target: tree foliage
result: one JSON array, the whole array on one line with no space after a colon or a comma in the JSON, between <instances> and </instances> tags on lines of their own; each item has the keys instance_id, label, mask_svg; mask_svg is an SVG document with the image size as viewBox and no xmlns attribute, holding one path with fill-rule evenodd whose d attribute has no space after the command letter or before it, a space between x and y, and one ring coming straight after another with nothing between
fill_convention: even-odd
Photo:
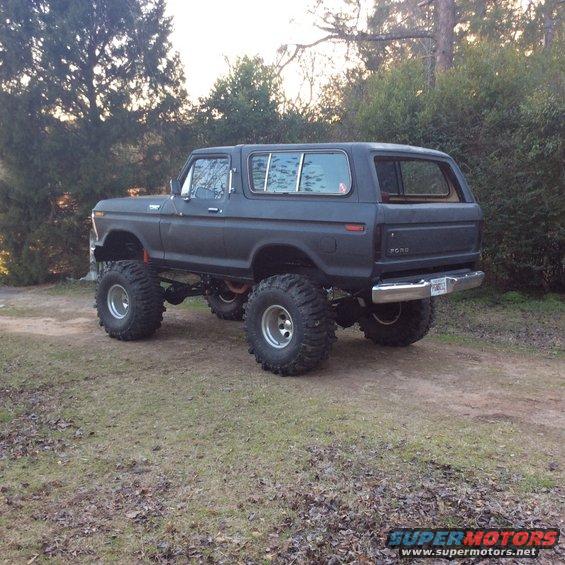
<instances>
[{"instance_id":1,"label":"tree foliage","mask_svg":"<svg viewBox=\"0 0 565 565\"><path fill-rule=\"evenodd\" d=\"M28 283L43 281L51 272L79 273L83 269L90 210L99 199L123 194L126 188L138 186L153 189L161 182L162 168L169 166L170 154L166 147L179 135L178 123L184 98L182 70L169 44L170 20L164 16L165 0L31 0L27 2L0 0L0 125L0 225L10 278L15 282Z\"/></svg>"},{"instance_id":2,"label":"tree foliage","mask_svg":"<svg viewBox=\"0 0 565 565\"><path fill-rule=\"evenodd\" d=\"M236 60L229 73L216 81L208 97L204 98L197 109L193 126L197 133L199 145L228 145L242 143L285 143L305 141L322 137L325 127L317 121L307 108L299 108L286 101L280 76L274 66L266 65L260 57L243 57Z\"/></svg>"}]
</instances>

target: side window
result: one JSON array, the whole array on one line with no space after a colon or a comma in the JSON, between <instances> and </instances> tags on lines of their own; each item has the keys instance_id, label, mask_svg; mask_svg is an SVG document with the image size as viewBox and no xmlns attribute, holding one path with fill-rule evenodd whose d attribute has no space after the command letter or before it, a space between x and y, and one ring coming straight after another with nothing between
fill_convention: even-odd
<instances>
[{"instance_id":1,"label":"side window","mask_svg":"<svg viewBox=\"0 0 565 565\"><path fill-rule=\"evenodd\" d=\"M381 192L385 192L391 195L398 195L400 192L397 171L397 162L390 160L376 160L376 166L378 179Z\"/></svg>"},{"instance_id":2,"label":"side window","mask_svg":"<svg viewBox=\"0 0 565 565\"><path fill-rule=\"evenodd\" d=\"M182 195L186 196L190 195L191 198L208 200L221 199L227 190L229 171L229 160L226 156L216 158L205 158L197 159L192 165L183 184L182 191Z\"/></svg>"},{"instance_id":3,"label":"side window","mask_svg":"<svg viewBox=\"0 0 565 565\"><path fill-rule=\"evenodd\" d=\"M445 196L449 195L450 189L443 173L437 163L429 161L400 161L404 186L404 194L408 196Z\"/></svg>"},{"instance_id":4,"label":"side window","mask_svg":"<svg viewBox=\"0 0 565 565\"><path fill-rule=\"evenodd\" d=\"M346 194L350 189L351 182L347 157L342 152L337 153L305 153L301 173L299 187L300 192L335 194Z\"/></svg>"},{"instance_id":5,"label":"side window","mask_svg":"<svg viewBox=\"0 0 565 565\"><path fill-rule=\"evenodd\" d=\"M270 156L266 154L267 155L256 155L251 158L251 164L252 186L255 191L264 190L265 188L265 177Z\"/></svg>"},{"instance_id":6,"label":"side window","mask_svg":"<svg viewBox=\"0 0 565 565\"><path fill-rule=\"evenodd\" d=\"M348 159L343 152L278 152L252 155L250 162L250 171L253 192L312 194L316 193L323 194L347 194L351 188L351 177Z\"/></svg>"},{"instance_id":7,"label":"side window","mask_svg":"<svg viewBox=\"0 0 565 565\"><path fill-rule=\"evenodd\" d=\"M271 156L267 175L266 191L271 193L288 192L296 192L296 185L301 153L272 153Z\"/></svg>"}]
</instances>

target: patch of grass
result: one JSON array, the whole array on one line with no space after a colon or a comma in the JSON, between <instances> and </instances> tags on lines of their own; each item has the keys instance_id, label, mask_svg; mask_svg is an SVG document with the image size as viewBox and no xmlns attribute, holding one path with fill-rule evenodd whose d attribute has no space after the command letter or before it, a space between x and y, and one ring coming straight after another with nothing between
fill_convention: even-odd
<instances>
[{"instance_id":1,"label":"patch of grass","mask_svg":"<svg viewBox=\"0 0 565 565\"><path fill-rule=\"evenodd\" d=\"M507 310L515 310L525 312L559 313L560 314L565 312L565 296L557 293L548 293L542 296L531 296L518 291L499 292L489 287L486 287L453 294L445 298L448 302L465 304L482 307L502 306Z\"/></svg>"},{"instance_id":2,"label":"patch of grass","mask_svg":"<svg viewBox=\"0 0 565 565\"><path fill-rule=\"evenodd\" d=\"M24 317L33 315L37 310L32 307L28 307L19 305L4 305L0 310L0 315L4 316L19 317Z\"/></svg>"},{"instance_id":3,"label":"patch of grass","mask_svg":"<svg viewBox=\"0 0 565 565\"><path fill-rule=\"evenodd\" d=\"M80 349L39 346L29 350L27 340L10 338L11 348L4 351L7 364L17 366L14 385L28 384L39 369L42 379L34 384L51 383L47 400L33 409L40 414L44 409L50 422L61 418L74 424L71 428L49 433L51 439L62 442L56 453L40 452L3 466L4 484L25 501L19 520L13 519L9 538L36 552L42 539L58 526L49 519L29 529L25 516L36 512L53 515L77 504L76 495L88 488L100 501L114 500L118 488L137 480L141 489L147 489L162 476L173 485L163 496L167 507L166 517L156 519L159 532L171 527L180 532L215 532L220 521L225 535L246 540L246 551L258 554L272 526L293 516L282 494L308 478L302 471L310 446L338 442L350 447L352 455L360 441L383 453L374 464L381 476L404 475L403 467L426 469L430 462L450 466L473 480L499 475L499 465L518 478L504 486L530 492L554 483L545 473L546 457L529 457L530 444L508 423L478 424L457 418L429 414L410 401L410 411L405 413L406 401L384 400L379 393L366 392L360 405L358 396L336 399L333 389L311 391L297 379L269 379L261 374L200 374L175 363L167 370L147 357L137 357L134 364L125 349L112 349L93 358ZM133 553L138 536L148 535L144 527L126 516L129 507L115 515L92 518L116 531L131 531L124 540L108 549L104 536L80 541L102 558ZM43 492L47 485L56 485L38 500L32 493ZM259 517L250 523L250 513Z\"/></svg>"},{"instance_id":4,"label":"patch of grass","mask_svg":"<svg viewBox=\"0 0 565 565\"><path fill-rule=\"evenodd\" d=\"M98 378L101 375L113 375L117 377L131 371L131 363L128 357L122 360L117 359L112 356L98 356L95 351L85 351L81 352L80 347L54 347L52 341L39 339L36 337L5 335L0 344L0 373L2 377L2 385L27 390L37 389L41 387L54 387L63 386L69 383ZM33 342L33 348L29 347ZM143 365L139 368L143 370Z\"/></svg>"},{"instance_id":5,"label":"patch of grass","mask_svg":"<svg viewBox=\"0 0 565 565\"><path fill-rule=\"evenodd\" d=\"M512 350L520 349L562 355L565 348L563 340L565 333L565 303L559 295L547 295L544 299L528 297L520 293L512 292L504 295L496 293L489 289L474 289L476 290L451 295L440 299L437 303L438 312L435 333L445 336L444 340L459 339L462 344L466 340L479 340L498 347L508 347Z\"/></svg>"},{"instance_id":6,"label":"patch of grass","mask_svg":"<svg viewBox=\"0 0 565 565\"><path fill-rule=\"evenodd\" d=\"M557 477L548 475L547 473L542 474L533 473L529 474L525 474L517 487L526 493L547 491L553 489L559 485Z\"/></svg>"},{"instance_id":7,"label":"patch of grass","mask_svg":"<svg viewBox=\"0 0 565 565\"><path fill-rule=\"evenodd\" d=\"M5 316L17 318L44 317L48 317L54 313L53 311L46 308L39 303L33 302L25 304L19 302L15 304L8 304L0 309L0 316ZM56 312L58 319L62 320L71 317L77 317L75 316L69 316L66 312L65 314L60 311Z\"/></svg>"},{"instance_id":8,"label":"patch of grass","mask_svg":"<svg viewBox=\"0 0 565 565\"><path fill-rule=\"evenodd\" d=\"M179 306L173 306L167 303L167 308L179 308L185 310L207 311L209 308L206 302L203 297L197 296L195 297L189 297L183 301Z\"/></svg>"},{"instance_id":9,"label":"patch of grass","mask_svg":"<svg viewBox=\"0 0 565 565\"><path fill-rule=\"evenodd\" d=\"M94 295L95 284L94 282L80 281L69 281L63 281L56 284L39 289L37 292L43 292L48 295L53 296L70 296L70 297Z\"/></svg>"},{"instance_id":10,"label":"patch of grass","mask_svg":"<svg viewBox=\"0 0 565 565\"><path fill-rule=\"evenodd\" d=\"M509 353L511 352L529 355L540 356L540 349L534 345L511 343L500 341L489 341L481 338L463 334L456 332L452 332L443 330L441 334L437 332L431 338L447 345L454 345L467 347L482 351L496 351ZM565 356L565 351L561 348L549 348L542 352L546 355L553 357L560 358Z\"/></svg>"}]
</instances>

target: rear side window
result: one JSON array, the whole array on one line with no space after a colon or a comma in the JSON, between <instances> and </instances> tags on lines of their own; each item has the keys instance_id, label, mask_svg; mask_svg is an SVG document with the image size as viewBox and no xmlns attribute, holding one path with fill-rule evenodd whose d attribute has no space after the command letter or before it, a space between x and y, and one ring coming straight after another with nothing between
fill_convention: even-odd
<instances>
[{"instance_id":1,"label":"rear side window","mask_svg":"<svg viewBox=\"0 0 565 565\"><path fill-rule=\"evenodd\" d=\"M265 185L267 166L269 159L270 155L257 155L252 158L251 163L252 186L254 187L254 190L263 190L266 188Z\"/></svg>"},{"instance_id":2,"label":"rear side window","mask_svg":"<svg viewBox=\"0 0 565 565\"><path fill-rule=\"evenodd\" d=\"M301 153L274 153L270 155L270 161L268 171L266 171L267 177L266 187L263 188L268 192L278 193L283 192L295 192L301 157Z\"/></svg>"},{"instance_id":3,"label":"rear side window","mask_svg":"<svg viewBox=\"0 0 565 565\"><path fill-rule=\"evenodd\" d=\"M457 182L449 166L443 162L419 159L383 158L377 157L375 163L381 194L383 201L398 202L459 202L460 198L457 186Z\"/></svg>"},{"instance_id":4,"label":"rear side window","mask_svg":"<svg viewBox=\"0 0 565 565\"><path fill-rule=\"evenodd\" d=\"M350 187L349 170L349 166L345 154L341 153L305 153L300 177L299 190L301 192L336 194L344 194L348 192Z\"/></svg>"},{"instance_id":5,"label":"rear side window","mask_svg":"<svg viewBox=\"0 0 565 565\"><path fill-rule=\"evenodd\" d=\"M381 191L393 195L399 195L400 193L399 181L397 171L397 162L393 161L381 161L377 163L377 171L379 183Z\"/></svg>"},{"instance_id":6,"label":"rear side window","mask_svg":"<svg viewBox=\"0 0 565 565\"><path fill-rule=\"evenodd\" d=\"M250 169L251 185L253 192L274 193L318 194L339 195L347 194L351 188L351 176L347 156L341 151L329 152L275 152L264 154L253 154L250 159Z\"/></svg>"}]
</instances>

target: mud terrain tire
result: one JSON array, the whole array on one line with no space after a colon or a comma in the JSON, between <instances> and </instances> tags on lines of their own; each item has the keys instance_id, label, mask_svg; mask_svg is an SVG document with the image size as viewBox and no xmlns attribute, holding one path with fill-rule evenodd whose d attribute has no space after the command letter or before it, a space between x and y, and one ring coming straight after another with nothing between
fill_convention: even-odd
<instances>
[{"instance_id":1,"label":"mud terrain tire","mask_svg":"<svg viewBox=\"0 0 565 565\"><path fill-rule=\"evenodd\" d=\"M237 294L230 291L226 288L225 290L217 290L212 294L204 296L212 313L216 315L219 319L225 320L242 321L244 314L244 306L248 299L248 294Z\"/></svg>"},{"instance_id":2,"label":"mud terrain tire","mask_svg":"<svg viewBox=\"0 0 565 565\"><path fill-rule=\"evenodd\" d=\"M150 337L161 325L164 309L164 294L156 274L146 265L138 261L119 261L108 264L98 281L96 292L96 307L100 323L110 337L125 341L131 341Z\"/></svg>"},{"instance_id":3,"label":"mud terrain tire","mask_svg":"<svg viewBox=\"0 0 565 565\"><path fill-rule=\"evenodd\" d=\"M297 274L286 274L268 277L256 285L249 296L244 315L244 326L250 352L263 369L282 376L302 374L312 369L328 357L335 338L335 326L334 315L327 299L325 291L311 279Z\"/></svg>"},{"instance_id":4,"label":"mud terrain tire","mask_svg":"<svg viewBox=\"0 0 565 565\"><path fill-rule=\"evenodd\" d=\"M359 325L366 338L379 345L398 347L407 346L420 340L427 334L433 324L435 316L435 303L433 299L418 300L392 304L372 305L368 307L359 321Z\"/></svg>"}]
</instances>

